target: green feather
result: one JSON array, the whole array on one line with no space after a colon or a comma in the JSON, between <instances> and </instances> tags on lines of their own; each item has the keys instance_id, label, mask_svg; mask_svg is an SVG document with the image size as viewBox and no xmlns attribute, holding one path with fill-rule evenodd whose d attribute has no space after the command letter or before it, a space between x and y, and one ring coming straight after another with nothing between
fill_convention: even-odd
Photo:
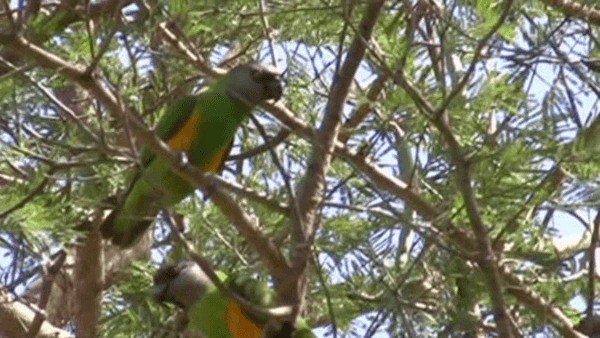
<instances>
[{"instance_id":1,"label":"green feather","mask_svg":"<svg viewBox=\"0 0 600 338\"><path fill-rule=\"evenodd\" d=\"M187 327L194 332L201 332L208 338L218 337L221 338L231 338L225 320L226 307L229 300L221 294L214 284L210 284L207 288L205 295L191 308L187 315L190 321ZM217 272L223 282L226 278L224 274Z\"/></svg>"},{"instance_id":2,"label":"green feather","mask_svg":"<svg viewBox=\"0 0 600 338\"><path fill-rule=\"evenodd\" d=\"M163 140L167 140L173 136L186 122L193 111L197 101L197 96L186 96L175 101L167 108L154 129L155 133ZM147 165L155 155L154 152L147 147L142 147L141 160L142 165Z\"/></svg>"}]
</instances>

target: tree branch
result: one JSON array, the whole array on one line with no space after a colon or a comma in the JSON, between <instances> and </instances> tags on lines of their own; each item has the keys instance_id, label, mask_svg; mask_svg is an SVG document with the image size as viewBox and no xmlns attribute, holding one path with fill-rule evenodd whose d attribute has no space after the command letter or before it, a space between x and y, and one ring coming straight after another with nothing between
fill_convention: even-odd
<instances>
[{"instance_id":1,"label":"tree branch","mask_svg":"<svg viewBox=\"0 0 600 338\"><path fill-rule=\"evenodd\" d=\"M3 288L0 288L0 335L8 337L26 337L30 324L35 320L36 312L29 307L8 294ZM44 321L38 331L36 337L39 338L74 338L74 335L51 325L48 321Z\"/></svg>"},{"instance_id":2,"label":"tree branch","mask_svg":"<svg viewBox=\"0 0 600 338\"><path fill-rule=\"evenodd\" d=\"M75 303L74 316L74 321L75 329L78 337L94 337L98 336L99 321L101 314L101 308L102 292L104 285L104 279L103 268L104 258L102 244L102 238L97 226L101 221L101 217L97 217L94 221L93 229L87 232L84 240L76 247L76 256L74 276Z\"/></svg>"},{"instance_id":3,"label":"tree branch","mask_svg":"<svg viewBox=\"0 0 600 338\"><path fill-rule=\"evenodd\" d=\"M497 325L498 332L501 337L513 337L518 334L518 330L514 326L504 298L502 281L498 266L497 258L488 235L488 230L482 218L472 184L471 172L473 164L465 155L449 124L446 108L451 101L466 84L473 70L478 58L486 43L495 31L499 29L508 14L512 4L511 0L505 2L502 15L492 28L480 42L477 48L475 57L469 69L462 79L438 108L433 108L432 104L405 78L401 70L396 76L397 81L423 110L425 114L439 131L447 146L453 163L456 167L456 185L463 197L469 221L475 235L477 242L479 256L476 260L486 275L490 295L494 309L494 315Z\"/></svg>"},{"instance_id":4,"label":"tree branch","mask_svg":"<svg viewBox=\"0 0 600 338\"><path fill-rule=\"evenodd\" d=\"M568 317L554 305L550 303L525 286L523 284L516 276L503 269L502 276L507 283L508 284L507 291L515 297L519 303L524 304L535 312L545 317L549 317L563 336L569 338L584 338L586 337L575 330L572 323Z\"/></svg>"},{"instance_id":5,"label":"tree branch","mask_svg":"<svg viewBox=\"0 0 600 338\"><path fill-rule=\"evenodd\" d=\"M47 267L44 268L45 273L42 284L36 312L35 316L29 327L27 334L28 337L36 337L40 330L46 318L44 311L48 303L55 277L63 265L66 259L66 252L60 251L53 262L49 262Z\"/></svg>"},{"instance_id":6,"label":"tree branch","mask_svg":"<svg viewBox=\"0 0 600 338\"><path fill-rule=\"evenodd\" d=\"M582 4L581 2L574 0L543 0L541 1L547 4L547 5L555 8L570 16L575 17L590 23L594 25L600 26L600 9Z\"/></svg>"},{"instance_id":7,"label":"tree branch","mask_svg":"<svg viewBox=\"0 0 600 338\"><path fill-rule=\"evenodd\" d=\"M341 128L341 120L343 108L355 75L366 51L373 30L384 2L383 0L375 0L370 2L360 23L358 32L348 50L347 55L339 71L334 77L328 101L325 107L324 118L317 132L312 153L305 175L297 189L297 207L292 209L294 214L291 221L292 225L292 241L294 246L292 253L293 272L279 285L279 293L281 297L294 304L300 304L298 311L302 311L302 300L306 291L307 281L306 269L311 258L310 248L317 227L316 222L317 209L322 200L322 196L325 189L325 176L329 168L339 132Z\"/></svg>"},{"instance_id":8,"label":"tree branch","mask_svg":"<svg viewBox=\"0 0 600 338\"><path fill-rule=\"evenodd\" d=\"M345 144L352 134L353 130L372 112L375 105L375 101L380 97L383 90L390 77L388 73L383 73L374 80L369 89L366 95L366 99L367 101L359 105L355 110L352 115L344 124L338 140L344 144Z\"/></svg>"}]
</instances>

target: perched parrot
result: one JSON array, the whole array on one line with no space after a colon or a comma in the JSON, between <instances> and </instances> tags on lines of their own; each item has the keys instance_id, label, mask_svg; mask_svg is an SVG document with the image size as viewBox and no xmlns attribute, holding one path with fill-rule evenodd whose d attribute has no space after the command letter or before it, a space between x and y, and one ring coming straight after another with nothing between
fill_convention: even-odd
<instances>
[{"instance_id":1,"label":"perched parrot","mask_svg":"<svg viewBox=\"0 0 600 338\"><path fill-rule=\"evenodd\" d=\"M288 323L284 324L280 331L268 337L263 337L263 331L268 318L246 312L236 300L225 297L196 263L191 261L183 261L173 264L168 264L160 268L154 276L153 296L158 302L172 303L182 308L186 313L189 321L188 330L205 338L316 338L305 322L301 321L295 327ZM224 274L219 273L219 278L233 291L254 304L267 307L272 303L274 292L264 283L250 277L227 278Z\"/></svg>"},{"instance_id":2,"label":"perched parrot","mask_svg":"<svg viewBox=\"0 0 600 338\"><path fill-rule=\"evenodd\" d=\"M278 100L282 94L282 87L279 73L271 67L253 63L247 63L236 67L210 85L206 90L197 95L181 98L168 107L156 126L155 131L171 148L184 154L187 162L205 172L219 172L230 151L236 131L255 106L269 99ZM160 210L177 203L193 192L194 187L172 170L167 162L155 154L152 150L144 148L141 154L142 169L134 177L119 207L112 211L100 227L104 238L110 238L114 244L125 247L135 242L151 224Z\"/></svg>"}]
</instances>

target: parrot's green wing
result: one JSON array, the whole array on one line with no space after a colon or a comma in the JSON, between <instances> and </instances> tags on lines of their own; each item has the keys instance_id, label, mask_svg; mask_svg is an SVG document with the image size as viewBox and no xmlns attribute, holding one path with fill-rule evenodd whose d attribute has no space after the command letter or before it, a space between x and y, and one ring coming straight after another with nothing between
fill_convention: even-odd
<instances>
[{"instance_id":1,"label":"parrot's green wing","mask_svg":"<svg viewBox=\"0 0 600 338\"><path fill-rule=\"evenodd\" d=\"M274 305L276 295L274 290L265 282L244 274L230 277L226 282L229 289L258 307L264 308L268 308ZM274 333L276 336L268 337L259 337L266 338L316 338L306 321L301 319L294 325L289 323L285 323L279 332ZM262 330L268 321L268 317L242 310L240 314L258 325ZM232 336L235 338L252 337L242 334ZM247 328L243 331L237 332L246 332Z\"/></svg>"},{"instance_id":2,"label":"parrot's green wing","mask_svg":"<svg viewBox=\"0 0 600 338\"><path fill-rule=\"evenodd\" d=\"M194 97L186 97L172 104L167 110L157 125L156 132L173 150L184 152L189 163L206 172L214 172L219 171L226 159L237 130L246 115L250 113L250 108L238 102L223 92L216 89L210 89ZM156 156L151 149L145 147L142 151L143 168L134 178L121 207L102 227L103 234L113 238L113 243L123 246L131 245L149 227L160 210L176 203L193 192L194 186L173 171L166 160Z\"/></svg>"},{"instance_id":3,"label":"parrot's green wing","mask_svg":"<svg viewBox=\"0 0 600 338\"><path fill-rule=\"evenodd\" d=\"M208 338L262 338L264 324L266 320L258 320L248 314L238 302L225 296L212 284L207 290L205 294L190 310L188 314L189 321L189 328L193 331L202 333ZM249 300L254 299L265 302L264 294L266 289L256 283L251 283L249 279L241 278L230 278L225 281L226 285L241 296ZM224 275L220 275L222 281Z\"/></svg>"},{"instance_id":4,"label":"parrot's green wing","mask_svg":"<svg viewBox=\"0 0 600 338\"><path fill-rule=\"evenodd\" d=\"M208 338L215 338L219 337L226 338L232 338L231 335L227 335L228 329L225 320L227 305L229 300L221 294L212 283L207 288L202 298L189 309L187 315L189 319L188 329L194 332L199 332L203 334ZM222 274L218 275L222 281L227 277Z\"/></svg>"},{"instance_id":5,"label":"parrot's green wing","mask_svg":"<svg viewBox=\"0 0 600 338\"><path fill-rule=\"evenodd\" d=\"M166 141L175 135L188 120L197 102L197 97L190 95L176 100L167 107L154 129L159 138ZM148 147L143 147L141 154L141 162L144 167L148 165L148 164L155 155Z\"/></svg>"},{"instance_id":6,"label":"parrot's green wing","mask_svg":"<svg viewBox=\"0 0 600 338\"><path fill-rule=\"evenodd\" d=\"M295 325L289 322L285 322L281 324L280 328L271 332L265 332L262 338L317 338L304 320L300 319Z\"/></svg>"},{"instance_id":7,"label":"parrot's green wing","mask_svg":"<svg viewBox=\"0 0 600 338\"><path fill-rule=\"evenodd\" d=\"M577 135L573 143L572 148L572 153L576 154L581 153L596 153L596 154L600 152L600 117L596 117L589 126L580 131Z\"/></svg>"},{"instance_id":8,"label":"parrot's green wing","mask_svg":"<svg viewBox=\"0 0 600 338\"><path fill-rule=\"evenodd\" d=\"M293 335L293 338L316 338L316 336L313 332L312 330L304 320L299 320L297 324L295 325L297 326L296 330Z\"/></svg>"},{"instance_id":9,"label":"parrot's green wing","mask_svg":"<svg viewBox=\"0 0 600 338\"><path fill-rule=\"evenodd\" d=\"M299 329L294 333L293 338L316 338L316 335L309 329Z\"/></svg>"},{"instance_id":10,"label":"parrot's green wing","mask_svg":"<svg viewBox=\"0 0 600 338\"><path fill-rule=\"evenodd\" d=\"M275 294L274 290L265 282L247 275L237 274L239 275L234 275L228 278L225 283L228 287L231 290L240 296L252 303L262 307L266 307L271 306L274 300Z\"/></svg>"}]
</instances>

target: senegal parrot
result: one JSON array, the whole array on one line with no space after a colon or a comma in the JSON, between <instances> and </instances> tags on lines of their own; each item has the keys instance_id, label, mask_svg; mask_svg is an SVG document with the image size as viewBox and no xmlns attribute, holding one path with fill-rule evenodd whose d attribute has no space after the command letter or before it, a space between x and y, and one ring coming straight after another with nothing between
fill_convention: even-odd
<instances>
[{"instance_id":1,"label":"senegal parrot","mask_svg":"<svg viewBox=\"0 0 600 338\"><path fill-rule=\"evenodd\" d=\"M225 297L196 263L191 261L183 261L173 264L168 264L160 268L154 276L153 296L158 302L173 303L184 310L189 321L188 330L205 338L316 338L305 322L301 321L295 326L288 323L284 324L280 330L269 337L263 336L268 319L261 315L248 313L236 300ZM270 306L274 297L274 291L265 283L249 277L228 278L223 273L218 273L220 279L233 291L254 304L264 307Z\"/></svg>"},{"instance_id":2,"label":"senegal parrot","mask_svg":"<svg viewBox=\"0 0 600 338\"><path fill-rule=\"evenodd\" d=\"M173 149L184 154L187 162L205 172L219 172L230 151L236 131L255 106L269 99L278 100L282 94L282 87L279 73L272 68L255 63L248 63L236 67L210 85L206 90L197 95L181 98L168 107L155 128L156 134ZM155 154L152 150L144 148L141 154L141 170L134 177L119 207L112 211L100 227L104 237L112 239L113 243L123 247L131 246L151 224L160 210L177 203L193 192L194 187L173 171L167 161Z\"/></svg>"}]
</instances>

